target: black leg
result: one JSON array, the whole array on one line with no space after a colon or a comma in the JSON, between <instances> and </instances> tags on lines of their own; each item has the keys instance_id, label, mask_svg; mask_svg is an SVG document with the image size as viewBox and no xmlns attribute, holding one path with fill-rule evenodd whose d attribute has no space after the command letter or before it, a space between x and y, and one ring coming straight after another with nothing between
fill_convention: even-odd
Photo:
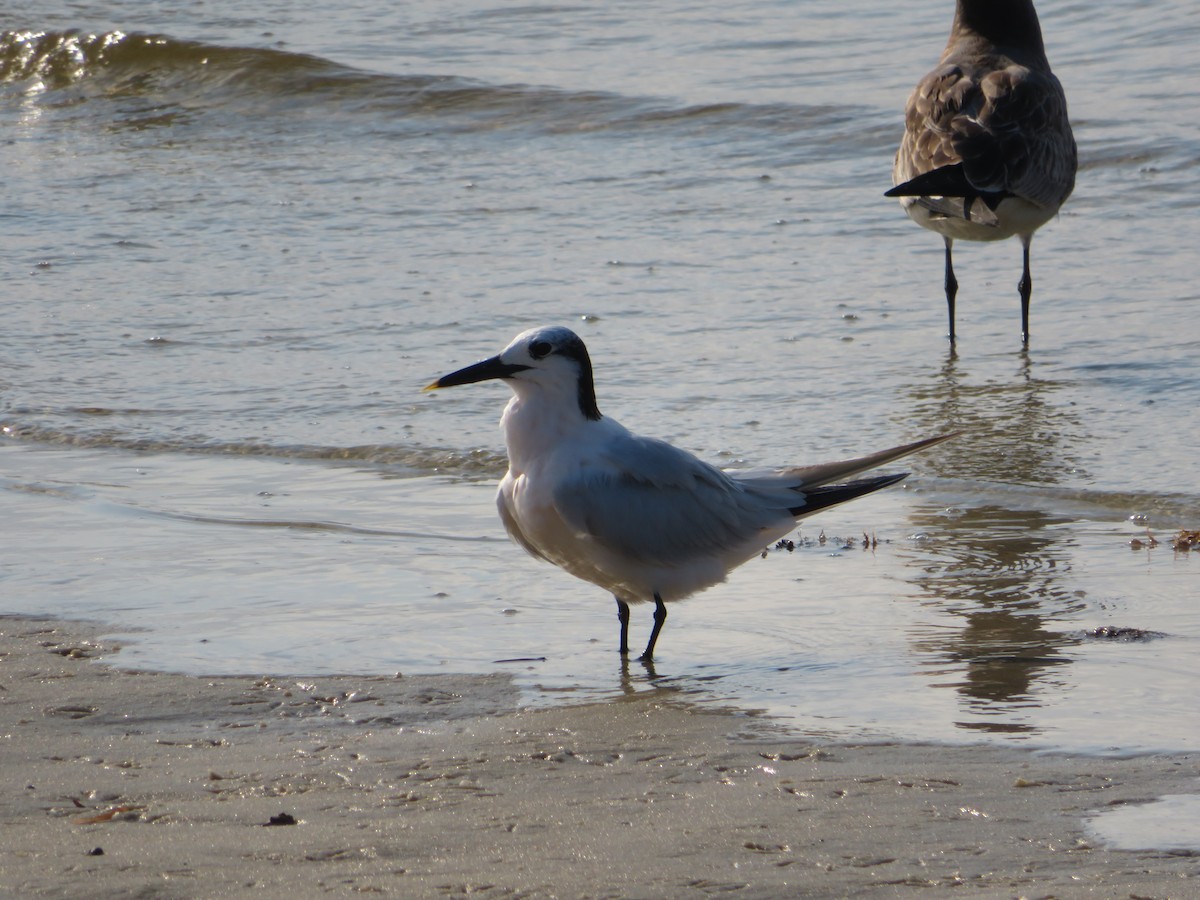
<instances>
[{"instance_id":1,"label":"black leg","mask_svg":"<svg viewBox=\"0 0 1200 900\"><path fill-rule=\"evenodd\" d=\"M660 632L667 617L667 613L666 606L657 592L654 595L656 606L654 614L654 624L648 644L644 653L639 659L644 662L649 662L653 660L654 649Z\"/></svg>"},{"instance_id":2,"label":"black leg","mask_svg":"<svg viewBox=\"0 0 1200 900\"><path fill-rule=\"evenodd\" d=\"M1031 236L1022 235L1021 239L1023 247L1023 274L1018 286L1021 299L1022 331L1022 341L1028 345L1029 335L1029 311L1032 288L1032 281L1030 269L1030 250Z\"/></svg>"},{"instance_id":3,"label":"black leg","mask_svg":"<svg viewBox=\"0 0 1200 900\"><path fill-rule=\"evenodd\" d=\"M618 608L618 617L620 624L620 641L619 652L623 655L628 655L628 629L630 614L629 607L627 603L619 598L615 598Z\"/></svg>"},{"instance_id":4,"label":"black leg","mask_svg":"<svg viewBox=\"0 0 1200 900\"><path fill-rule=\"evenodd\" d=\"M958 283L954 274L952 260L952 249L953 239L945 236L945 275L944 286L947 302L949 326L948 336L951 342L955 342L955 301L958 288Z\"/></svg>"}]
</instances>

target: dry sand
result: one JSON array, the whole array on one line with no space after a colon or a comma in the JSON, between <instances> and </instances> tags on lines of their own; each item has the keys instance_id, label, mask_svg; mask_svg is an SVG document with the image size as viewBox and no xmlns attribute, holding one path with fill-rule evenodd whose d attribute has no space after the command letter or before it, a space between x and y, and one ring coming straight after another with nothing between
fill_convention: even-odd
<instances>
[{"instance_id":1,"label":"dry sand","mask_svg":"<svg viewBox=\"0 0 1200 900\"><path fill-rule=\"evenodd\" d=\"M115 897L314 896L322 893L502 897L859 896L1200 897L1200 858L1194 855L1102 849L1091 842L1083 824L1091 812L1172 793L1194 793L1200 767L1193 757L1147 756L1124 759L1038 755L988 746L850 745L783 737L748 739L746 716L695 709L649 690L612 702L536 711L517 711L512 686L501 677L196 677L121 671L98 629L76 624L0 618L0 891L13 896Z\"/></svg>"}]
</instances>

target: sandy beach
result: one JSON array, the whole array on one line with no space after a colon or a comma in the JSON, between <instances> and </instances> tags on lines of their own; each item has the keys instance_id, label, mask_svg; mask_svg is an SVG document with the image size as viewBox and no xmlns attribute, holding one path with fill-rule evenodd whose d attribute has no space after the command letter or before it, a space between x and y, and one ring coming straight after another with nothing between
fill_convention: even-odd
<instances>
[{"instance_id":1,"label":"sandy beach","mask_svg":"<svg viewBox=\"0 0 1200 900\"><path fill-rule=\"evenodd\" d=\"M1192 757L1144 756L1123 759L1034 754L997 747L825 743L772 734L770 723L733 711L697 710L665 693L639 692L622 701L534 711L520 710L507 678L487 676L195 677L121 670L119 652L90 624L0 618L0 839L4 892L14 896L178 897L384 894L401 896L658 897L717 894L756 897L930 896L1103 897L1186 897L1200 892L1200 860L1190 854L1103 849L1090 840L1084 820L1097 811L1173 793L1193 793L1200 766Z\"/></svg>"}]
</instances>

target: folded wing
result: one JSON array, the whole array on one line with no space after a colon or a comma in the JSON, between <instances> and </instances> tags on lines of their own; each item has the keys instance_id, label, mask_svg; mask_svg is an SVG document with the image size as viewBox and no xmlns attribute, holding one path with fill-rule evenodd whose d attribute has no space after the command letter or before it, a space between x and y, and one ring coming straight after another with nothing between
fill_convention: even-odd
<instances>
[{"instance_id":1,"label":"folded wing","mask_svg":"<svg viewBox=\"0 0 1200 900\"><path fill-rule=\"evenodd\" d=\"M631 435L608 456L605 467L597 467L561 486L554 494L555 509L570 526L614 552L653 565L681 565L694 558L744 555L791 528L798 517L895 482L900 476L889 476L833 487L826 486L948 439L951 435L923 440L855 459L812 466L744 472L723 472L666 443ZM812 504L806 504L805 490L816 489Z\"/></svg>"},{"instance_id":2,"label":"folded wing","mask_svg":"<svg viewBox=\"0 0 1200 900\"><path fill-rule=\"evenodd\" d=\"M988 214L1004 196L1016 196L1046 209L1057 208L1073 190L1078 152L1068 124L1065 94L1055 75L1014 64L991 70L948 61L928 74L916 87L906 107L906 134L897 158L894 179L898 183L889 196L923 196L922 203L937 212L987 222ZM972 198L984 201L973 205Z\"/></svg>"}]
</instances>

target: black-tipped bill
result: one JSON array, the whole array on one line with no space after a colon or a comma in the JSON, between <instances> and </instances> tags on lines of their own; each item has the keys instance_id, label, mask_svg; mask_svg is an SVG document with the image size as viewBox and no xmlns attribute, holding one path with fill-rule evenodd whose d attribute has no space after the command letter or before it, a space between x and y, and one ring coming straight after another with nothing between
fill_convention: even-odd
<instances>
[{"instance_id":1,"label":"black-tipped bill","mask_svg":"<svg viewBox=\"0 0 1200 900\"><path fill-rule=\"evenodd\" d=\"M423 388L424 391L475 383L487 380L508 378L517 373L529 369L529 366L504 363L499 356L495 356L451 373L442 377Z\"/></svg>"}]
</instances>

